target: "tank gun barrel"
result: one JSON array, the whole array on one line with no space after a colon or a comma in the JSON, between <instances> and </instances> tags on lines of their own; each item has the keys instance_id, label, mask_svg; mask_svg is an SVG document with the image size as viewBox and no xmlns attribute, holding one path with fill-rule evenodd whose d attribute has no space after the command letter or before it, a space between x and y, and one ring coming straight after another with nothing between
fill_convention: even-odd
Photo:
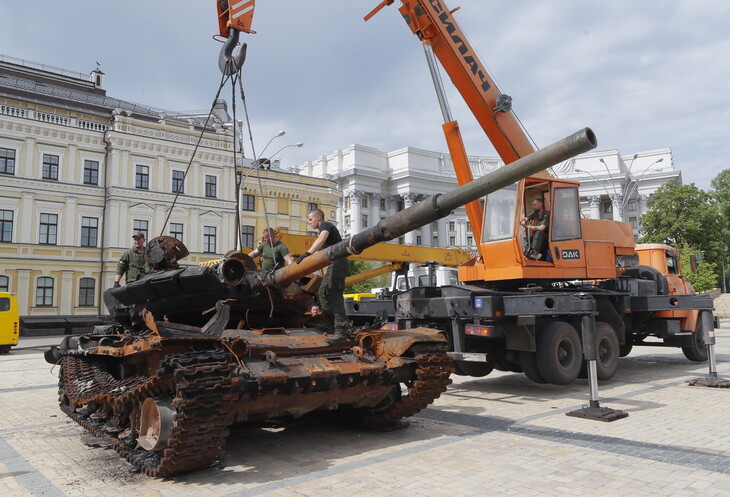
<instances>
[{"instance_id":1,"label":"tank gun barrel","mask_svg":"<svg viewBox=\"0 0 730 497\"><path fill-rule=\"evenodd\" d=\"M444 194L437 194L432 197L382 220L377 225L316 253L299 263L282 268L270 274L267 283L280 287L286 286L300 278L325 267L340 259L356 254L378 243L394 239L446 216L455 209L554 165L595 148L597 144L595 135L590 128L585 128L544 148L534 152L469 183Z\"/></svg>"}]
</instances>

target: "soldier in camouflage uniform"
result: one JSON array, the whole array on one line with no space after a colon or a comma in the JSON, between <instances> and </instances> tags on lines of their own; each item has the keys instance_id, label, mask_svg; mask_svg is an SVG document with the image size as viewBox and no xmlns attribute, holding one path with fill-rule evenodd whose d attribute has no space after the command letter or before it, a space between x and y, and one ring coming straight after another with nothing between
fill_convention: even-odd
<instances>
[{"instance_id":1,"label":"soldier in camouflage uniform","mask_svg":"<svg viewBox=\"0 0 730 497\"><path fill-rule=\"evenodd\" d=\"M123 253L118 263L115 279L114 287L120 286L120 281L123 275L126 275L125 284L135 281L143 274L144 262L144 247L145 237L143 233L138 231L133 234L134 245Z\"/></svg>"}]
</instances>

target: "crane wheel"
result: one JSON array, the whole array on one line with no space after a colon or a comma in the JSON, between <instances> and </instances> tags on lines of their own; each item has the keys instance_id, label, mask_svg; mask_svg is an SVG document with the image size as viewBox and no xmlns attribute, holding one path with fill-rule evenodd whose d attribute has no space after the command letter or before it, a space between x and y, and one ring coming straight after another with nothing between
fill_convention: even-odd
<instances>
[{"instance_id":1,"label":"crane wheel","mask_svg":"<svg viewBox=\"0 0 730 497\"><path fill-rule=\"evenodd\" d=\"M684 346L683 345L682 350L686 358L694 362L705 362L708 358L708 353L706 344L704 342L704 337L701 319L698 319L697 326L695 332L692 336L690 345Z\"/></svg>"},{"instance_id":2,"label":"crane wheel","mask_svg":"<svg viewBox=\"0 0 730 497\"><path fill-rule=\"evenodd\" d=\"M571 383L578 377L582 363L582 347L579 335L573 326L566 322L555 321L546 323L544 327L538 330L536 348L537 366L543 378L549 383L557 385L567 385Z\"/></svg>"},{"instance_id":3,"label":"crane wheel","mask_svg":"<svg viewBox=\"0 0 730 497\"><path fill-rule=\"evenodd\" d=\"M607 323L597 321L595 324L596 328L597 354L596 368L598 380L610 380L615 374L618 368L620 355L620 347L617 336L612 326ZM582 360L582 365L578 378L587 378L587 369L586 362Z\"/></svg>"},{"instance_id":4,"label":"crane wheel","mask_svg":"<svg viewBox=\"0 0 730 497\"><path fill-rule=\"evenodd\" d=\"M535 352L519 351L520 364L526 376L535 383L543 384L548 382L542 375L538 367L537 360Z\"/></svg>"}]
</instances>

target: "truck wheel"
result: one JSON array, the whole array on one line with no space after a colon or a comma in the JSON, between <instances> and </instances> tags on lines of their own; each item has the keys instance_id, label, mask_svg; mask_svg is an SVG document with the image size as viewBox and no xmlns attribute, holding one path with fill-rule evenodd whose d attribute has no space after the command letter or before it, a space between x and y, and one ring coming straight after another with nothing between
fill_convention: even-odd
<instances>
[{"instance_id":1,"label":"truck wheel","mask_svg":"<svg viewBox=\"0 0 730 497\"><path fill-rule=\"evenodd\" d=\"M542 376L547 382L558 385L566 385L572 383L577 377L580 371L582 362L582 347L578 333L568 322L548 322L538 333L536 347L536 355L538 368Z\"/></svg>"},{"instance_id":2,"label":"truck wheel","mask_svg":"<svg viewBox=\"0 0 730 497\"><path fill-rule=\"evenodd\" d=\"M516 356L517 362L515 362L505 357L501 357L496 361L495 368L499 371L512 372L516 373L520 373L524 372L524 371L519 361L519 356Z\"/></svg>"},{"instance_id":3,"label":"truck wheel","mask_svg":"<svg viewBox=\"0 0 730 497\"><path fill-rule=\"evenodd\" d=\"M620 357L624 357L628 356L631 352L633 348L632 337L630 336L626 336L624 344L620 344L619 347L619 355Z\"/></svg>"},{"instance_id":4,"label":"truck wheel","mask_svg":"<svg viewBox=\"0 0 730 497\"><path fill-rule=\"evenodd\" d=\"M3 345L5 346L0 346L0 354L5 354L10 352L11 348L11 346L9 345Z\"/></svg>"},{"instance_id":5,"label":"truck wheel","mask_svg":"<svg viewBox=\"0 0 730 497\"><path fill-rule=\"evenodd\" d=\"M457 375L477 377L483 377L488 375L493 370L493 366L491 363L483 362L473 362L457 360L454 363L455 372Z\"/></svg>"},{"instance_id":6,"label":"truck wheel","mask_svg":"<svg viewBox=\"0 0 730 497\"><path fill-rule=\"evenodd\" d=\"M597 352L597 376L599 380L610 380L615 374L618 368L620 355L618 338L612 326L604 322L596 322Z\"/></svg>"},{"instance_id":7,"label":"truck wheel","mask_svg":"<svg viewBox=\"0 0 730 497\"><path fill-rule=\"evenodd\" d=\"M681 347L686 358L695 362L705 362L708 358L708 353L706 344L704 342L702 325L701 320L698 319L696 330L692 336L692 340L690 345Z\"/></svg>"},{"instance_id":8,"label":"truck wheel","mask_svg":"<svg viewBox=\"0 0 730 497\"><path fill-rule=\"evenodd\" d=\"M525 375L531 380L536 383L543 384L547 382L540 372L538 366L535 352L520 351L519 353L520 363Z\"/></svg>"}]
</instances>

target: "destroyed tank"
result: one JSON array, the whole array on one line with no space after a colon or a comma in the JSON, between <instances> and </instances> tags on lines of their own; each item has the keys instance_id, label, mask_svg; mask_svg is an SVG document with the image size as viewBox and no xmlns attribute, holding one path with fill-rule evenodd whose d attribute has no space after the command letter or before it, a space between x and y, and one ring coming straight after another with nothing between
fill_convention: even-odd
<instances>
[{"instance_id":1,"label":"destroyed tank","mask_svg":"<svg viewBox=\"0 0 730 497\"><path fill-rule=\"evenodd\" d=\"M330 344L323 333L309 326L306 310L312 305L317 280L301 278L338 260L380 242L390 240L447 215L456 208L596 146L593 135L588 128L449 193L437 195L381 221L377 226L316 253L298 263L273 271L258 271L249 257L236 252L208 267L178 267L178 261L188 253L183 244L171 237L159 237L149 242L145 255L151 272L135 282L105 291L105 300L118 323L87 335L69 336L46 352L46 361L59 365L59 400L61 410L91 433L106 440L110 446L147 475L161 477L210 465L219 458L232 424L301 416L316 410L345 409L350 419L371 425L387 424L419 412L440 396L451 382L452 360L447 354L446 338L437 330L421 328L386 331L370 328L356 330L351 341Z\"/></svg>"}]
</instances>

